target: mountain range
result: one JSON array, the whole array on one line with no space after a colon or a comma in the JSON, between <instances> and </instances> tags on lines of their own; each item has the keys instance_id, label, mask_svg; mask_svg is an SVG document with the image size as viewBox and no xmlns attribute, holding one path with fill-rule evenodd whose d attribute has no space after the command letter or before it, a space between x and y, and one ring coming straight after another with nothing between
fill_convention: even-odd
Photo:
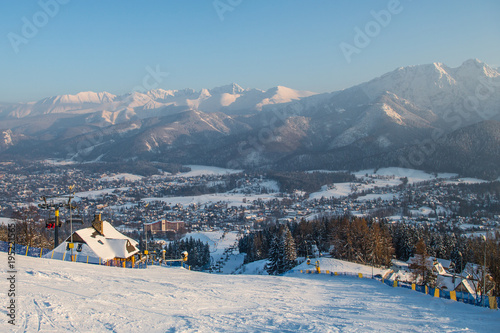
<instances>
[{"instance_id":1,"label":"mountain range","mask_svg":"<svg viewBox=\"0 0 500 333\"><path fill-rule=\"evenodd\" d=\"M35 102L0 105L0 159L28 158L37 159L50 157L82 161L124 161L139 160L212 165L243 168L268 168L288 170L323 169L356 169L369 167L400 166L425 169L429 171L450 171L491 178L500 176L498 144L500 140L500 72L477 59L472 59L453 69L441 63L402 67L369 81L344 90L321 94L279 86L268 90L244 89L236 84L198 91L190 89L178 90L157 89L118 96L105 92L89 92L51 97Z\"/></svg>"}]
</instances>

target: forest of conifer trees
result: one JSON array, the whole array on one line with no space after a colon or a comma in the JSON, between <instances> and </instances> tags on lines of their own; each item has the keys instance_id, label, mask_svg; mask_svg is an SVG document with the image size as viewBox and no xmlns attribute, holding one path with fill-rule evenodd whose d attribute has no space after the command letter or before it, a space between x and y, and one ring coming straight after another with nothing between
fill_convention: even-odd
<instances>
[{"instance_id":1,"label":"forest of conifer trees","mask_svg":"<svg viewBox=\"0 0 500 333\"><path fill-rule=\"evenodd\" d=\"M319 220L308 222L304 220L298 223L289 223L285 225L270 225L258 231L248 234L239 240L239 251L246 254L245 261L247 263L268 258L268 273L273 274L281 274L290 269L288 258L293 258L311 256L314 246L323 254L328 254L335 258L380 267L390 267L392 259L396 259L406 261L417 253L417 245L425 247L426 256L452 260L457 272L461 271L467 263L483 264L485 253L487 269L496 285L500 286L500 235L489 237L485 240L480 237L468 237L454 233L436 230L429 226L400 223L390 223L345 216L343 217L325 217ZM499 295L498 287L494 292Z\"/></svg>"}]
</instances>

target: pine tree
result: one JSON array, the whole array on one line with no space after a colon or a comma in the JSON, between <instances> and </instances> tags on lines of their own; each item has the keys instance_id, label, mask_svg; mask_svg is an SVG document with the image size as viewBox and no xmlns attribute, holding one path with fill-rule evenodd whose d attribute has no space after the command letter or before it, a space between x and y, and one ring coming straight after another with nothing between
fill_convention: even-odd
<instances>
[{"instance_id":1,"label":"pine tree","mask_svg":"<svg viewBox=\"0 0 500 333\"><path fill-rule=\"evenodd\" d=\"M429 261L429 258L426 245L423 239L420 239L416 245L416 251L415 256L413 261L409 267L413 272L414 278L416 282L421 284L430 286L435 288L436 276L433 272L433 268Z\"/></svg>"},{"instance_id":2,"label":"pine tree","mask_svg":"<svg viewBox=\"0 0 500 333\"><path fill-rule=\"evenodd\" d=\"M297 257L296 251L295 242L289 229L287 226L282 226L276 230L269 250L268 261L266 268L270 275L276 275L281 274L289 270L295 266Z\"/></svg>"},{"instance_id":3,"label":"pine tree","mask_svg":"<svg viewBox=\"0 0 500 333\"><path fill-rule=\"evenodd\" d=\"M282 266L281 261L282 257L280 251L280 238L278 234L276 234L272 239L269 250L268 258L268 262L266 265L266 269L269 275L275 275L279 274L280 270L280 266Z\"/></svg>"},{"instance_id":4,"label":"pine tree","mask_svg":"<svg viewBox=\"0 0 500 333\"><path fill-rule=\"evenodd\" d=\"M284 231L283 231L285 239L284 240L284 252L285 256L284 261L284 271L287 271L291 269L296 266L297 253L296 249L295 242L290 231L286 226Z\"/></svg>"}]
</instances>

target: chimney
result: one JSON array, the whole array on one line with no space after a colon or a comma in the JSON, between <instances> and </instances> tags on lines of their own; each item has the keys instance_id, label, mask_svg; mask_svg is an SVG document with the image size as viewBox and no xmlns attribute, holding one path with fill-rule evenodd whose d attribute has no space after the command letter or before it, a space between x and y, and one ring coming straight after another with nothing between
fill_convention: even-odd
<instances>
[{"instance_id":1,"label":"chimney","mask_svg":"<svg viewBox=\"0 0 500 333\"><path fill-rule=\"evenodd\" d=\"M103 236L104 236L103 229L103 222L101 219L101 214L99 213L100 214L96 214L92 223L92 227Z\"/></svg>"}]
</instances>

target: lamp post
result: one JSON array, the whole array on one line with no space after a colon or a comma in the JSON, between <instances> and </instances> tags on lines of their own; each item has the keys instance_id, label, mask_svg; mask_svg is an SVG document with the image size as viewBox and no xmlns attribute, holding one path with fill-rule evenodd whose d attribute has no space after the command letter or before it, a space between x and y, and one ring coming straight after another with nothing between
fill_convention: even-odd
<instances>
[{"instance_id":1,"label":"lamp post","mask_svg":"<svg viewBox=\"0 0 500 333\"><path fill-rule=\"evenodd\" d=\"M485 297L484 297L486 293L486 276L485 272L486 272L485 268L486 264L486 242L487 238L486 235L483 235L484 245L484 254L483 273L483 283L482 298L483 308L485 305Z\"/></svg>"},{"instance_id":2,"label":"lamp post","mask_svg":"<svg viewBox=\"0 0 500 333\"><path fill-rule=\"evenodd\" d=\"M461 252L459 251L458 250L458 254L460 257L461 261L460 269L461 285L463 282L463 273L462 275L463 267L463 257Z\"/></svg>"}]
</instances>

